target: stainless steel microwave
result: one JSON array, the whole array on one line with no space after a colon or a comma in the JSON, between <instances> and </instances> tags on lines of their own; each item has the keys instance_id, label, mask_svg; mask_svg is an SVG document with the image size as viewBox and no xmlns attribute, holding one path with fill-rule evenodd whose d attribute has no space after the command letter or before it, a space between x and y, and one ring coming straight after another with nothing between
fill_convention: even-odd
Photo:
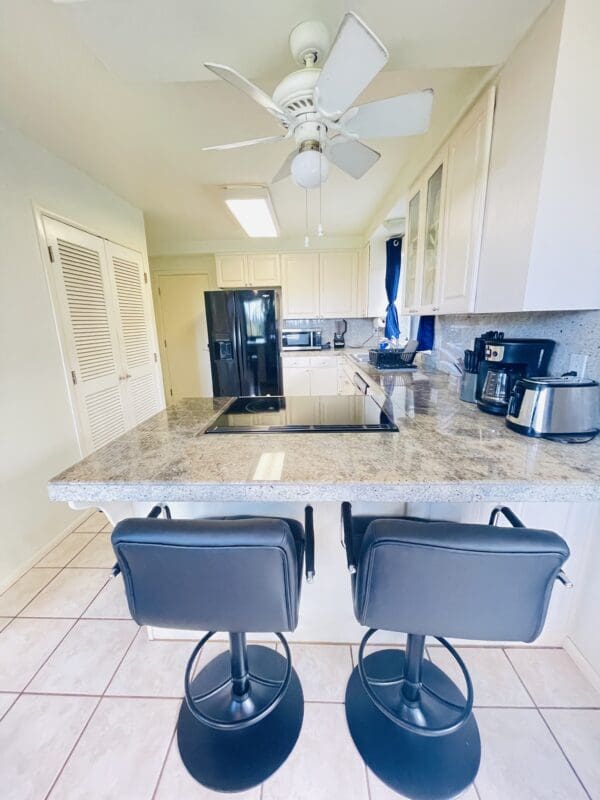
<instances>
[{"instance_id":1,"label":"stainless steel microwave","mask_svg":"<svg viewBox=\"0 0 600 800\"><path fill-rule=\"evenodd\" d=\"M322 329L282 329L282 350L318 350L322 349Z\"/></svg>"}]
</instances>

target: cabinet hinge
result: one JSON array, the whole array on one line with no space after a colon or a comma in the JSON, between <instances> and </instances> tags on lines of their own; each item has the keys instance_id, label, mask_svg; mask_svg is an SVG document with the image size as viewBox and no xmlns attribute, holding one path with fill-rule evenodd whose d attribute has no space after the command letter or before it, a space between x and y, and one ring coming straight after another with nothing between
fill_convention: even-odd
<instances>
[{"instance_id":1,"label":"cabinet hinge","mask_svg":"<svg viewBox=\"0 0 600 800\"><path fill-rule=\"evenodd\" d=\"M72 381L75 386L77 383L77 379L76 372L77 371L73 370L71 372Z\"/></svg>"},{"instance_id":2,"label":"cabinet hinge","mask_svg":"<svg viewBox=\"0 0 600 800\"><path fill-rule=\"evenodd\" d=\"M48 244L48 248L49 258L51 263L54 263L54 256L52 247L49 245Z\"/></svg>"},{"instance_id":3,"label":"cabinet hinge","mask_svg":"<svg viewBox=\"0 0 600 800\"><path fill-rule=\"evenodd\" d=\"M170 392L170 396L173 396L173 391L171 387Z\"/></svg>"},{"instance_id":4,"label":"cabinet hinge","mask_svg":"<svg viewBox=\"0 0 600 800\"><path fill-rule=\"evenodd\" d=\"M164 341L164 347L167 348L167 341L166 339L162 340Z\"/></svg>"},{"instance_id":5,"label":"cabinet hinge","mask_svg":"<svg viewBox=\"0 0 600 800\"><path fill-rule=\"evenodd\" d=\"M146 272L144 272L144 283L147 284L148 282L148 276Z\"/></svg>"},{"instance_id":6,"label":"cabinet hinge","mask_svg":"<svg viewBox=\"0 0 600 800\"><path fill-rule=\"evenodd\" d=\"M154 361L156 364L158 360L157 356L157 354L155 351L153 355L154 357Z\"/></svg>"},{"instance_id":7,"label":"cabinet hinge","mask_svg":"<svg viewBox=\"0 0 600 800\"><path fill-rule=\"evenodd\" d=\"M158 286L158 295L160 296L162 295L161 290L160 286L159 288Z\"/></svg>"}]
</instances>

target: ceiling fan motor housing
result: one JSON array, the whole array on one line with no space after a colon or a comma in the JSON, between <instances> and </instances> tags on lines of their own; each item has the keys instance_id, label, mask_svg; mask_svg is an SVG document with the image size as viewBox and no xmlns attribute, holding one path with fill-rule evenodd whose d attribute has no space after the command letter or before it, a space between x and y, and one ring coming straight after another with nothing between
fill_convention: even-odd
<instances>
[{"instance_id":1,"label":"ceiling fan motor housing","mask_svg":"<svg viewBox=\"0 0 600 800\"><path fill-rule=\"evenodd\" d=\"M325 24L319 21L310 20L301 23L294 27L289 36L289 46L293 57L298 64L305 66L308 61L311 65L317 63L322 64L329 53L331 43L331 39L329 31Z\"/></svg>"},{"instance_id":2,"label":"ceiling fan motor housing","mask_svg":"<svg viewBox=\"0 0 600 800\"><path fill-rule=\"evenodd\" d=\"M276 88L273 94L273 99L275 103L284 108L293 116L314 112L313 99L313 89L316 84L321 71L320 69L311 67L298 70L286 76Z\"/></svg>"}]
</instances>

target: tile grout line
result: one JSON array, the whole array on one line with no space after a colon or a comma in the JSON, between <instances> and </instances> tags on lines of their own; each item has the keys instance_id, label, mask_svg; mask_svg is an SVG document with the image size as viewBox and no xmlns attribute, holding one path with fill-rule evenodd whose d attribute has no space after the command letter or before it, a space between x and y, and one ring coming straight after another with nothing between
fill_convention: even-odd
<instances>
[{"instance_id":1,"label":"tile grout line","mask_svg":"<svg viewBox=\"0 0 600 800\"><path fill-rule=\"evenodd\" d=\"M516 667L508 655L504 646L501 650L518 680L522 686L533 705L533 707L537 709L537 704L533 696L529 690L524 680L521 676Z\"/></svg>"},{"instance_id":2,"label":"tile grout line","mask_svg":"<svg viewBox=\"0 0 600 800\"><path fill-rule=\"evenodd\" d=\"M589 800L593 800L592 797L585 784L579 775L573 764L567 755L552 729L539 708L536 708L537 712L542 720L545 726L571 769Z\"/></svg>"},{"instance_id":3,"label":"tile grout line","mask_svg":"<svg viewBox=\"0 0 600 800\"><path fill-rule=\"evenodd\" d=\"M94 707L89 717L68 753L59 771L44 798L44 800L48 800L55 787L64 771L66 766L94 717L102 701L106 696L106 690L112 681L126 656L140 632L140 628L126 649L122 657L119 661L108 682L104 690L98 698L98 701Z\"/></svg>"},{"instance_id":4,"label":"tile grout line","mask_svg":"<svg viewBox=\"0 0 600 800\"><path fill-rule=\"evenodd\" d=\"M563 749L554 733L550 727L536 702L518 671L506 652L504 647L502 650L515 673L531 700L534 704L534 708L552 737L563 756L589 800L592 800L590 795L585 785L568 757Z\"/></svg>"},{"instance_id":5,"label":"tile grout line","mask_svg":"<svg viewBox=\"0 0 600 800\"><path fill-rule=\"evenodd\" d=\"M174 729L169 739L164 758L161 765L154 788L151 795L150 800L155 800L156 795L165 770L167 760L176 737L177 729L177 720L175 723Z\"/></svg>"}]
</instances>

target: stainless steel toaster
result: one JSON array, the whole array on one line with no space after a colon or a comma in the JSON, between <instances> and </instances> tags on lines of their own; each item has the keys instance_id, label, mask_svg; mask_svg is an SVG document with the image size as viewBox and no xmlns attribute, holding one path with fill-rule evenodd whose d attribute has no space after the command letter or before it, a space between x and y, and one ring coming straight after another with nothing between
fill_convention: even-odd
<instances>
[{"instance_id":1,"label":"stainless steel toaster","mask_svg":"<svg viewBox=\"0 0 600 800\"><path fill-rule=\"evenodd\" d=\"M600 386L597 381L565 377L558 378L546 377L519 378L514 385L510 398L506 418L506 425L511 429L528 436L548 438L569 442L587 441L592 438L599 432L600 418Z\"/></svg>"}]
</instances>

